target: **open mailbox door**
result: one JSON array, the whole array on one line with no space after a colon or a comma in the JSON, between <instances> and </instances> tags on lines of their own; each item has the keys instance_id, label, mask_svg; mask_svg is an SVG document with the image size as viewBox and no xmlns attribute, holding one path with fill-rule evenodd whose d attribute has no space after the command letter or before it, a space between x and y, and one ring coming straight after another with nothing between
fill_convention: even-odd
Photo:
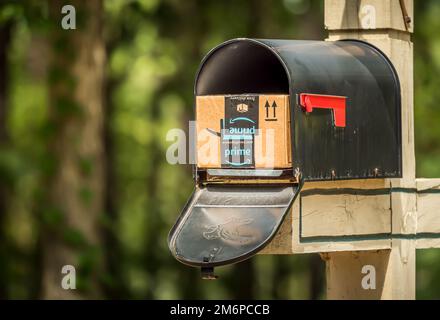
<instances>
[{"instance_id":1,"label":"open mailbox door","mask_svg":"<svg viewBox=\"0 0 440 320\"><path fill-rule=\"evenodd\" d=\"M237 186L213 185L204 187L197 187L171 232L169 238L169 246L174 256L181 262L192 266L211 267L229 264L244 260L255 254L265 246L274 236L282 223L299 191L299 185L263 186L259 185L245 186Z\"/></svg>"}]
</instances>

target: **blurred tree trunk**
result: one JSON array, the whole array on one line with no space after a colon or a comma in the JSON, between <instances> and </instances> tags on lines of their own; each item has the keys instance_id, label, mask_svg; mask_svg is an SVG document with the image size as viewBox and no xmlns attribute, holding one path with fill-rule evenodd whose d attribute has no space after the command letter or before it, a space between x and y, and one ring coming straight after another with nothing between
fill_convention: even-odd
<instances>
[{"instance_id":1,"label":"blurred tree trunk","mask_svg":"<svg viewBox=\"0 0 440 320\"><path fill-rule=\"evenodd\" d=\"M4 21L0 26L0 148L4 149L9 141L7 130L8 97L9 67L7 55L9 50L10 40L11 38L12 20ZM3 175L0 179L0 261L3 261L0 264L0 299L7 299L7 260L7 241L4 235L4 229L5 217L7 212L8 206L7 200L8 196L8 185L7 180Z\"/></svg>"},{"instance_id":2,"label":"blurred tree trunk","mask_svg":"<svg viewBox=\"0 0 440 320\"><path fill-rule=\"evenodd\" d=\"M7 55L8 54L11 36L12 22L10 19L9 21L3 22L0 26L0 141L2 144L8 140L8 136L6 128L7 119L8 101L8 94L9 72L9 67Z\"/></svg>"},{"instance_id":3,"label":"blurred tree trunk","mask_svg":"<svg viewBox=\"0 0 440 320\"><path fill-rule=\"evenodd\" d=\"M117 180L115 172L114 153L114 143L110 124L113 109L113 105L111 99L111 93L115 87L114 82L109 79L106 83L105 90L105 102L107 107L107 111L104 116L104 140L106 164L105 177L106 183L104 187L104 202L106 218L106 224L103 235L104 236L105 254L105 262L109 277L111 281L105 285L105 291L109 298L114 299L118 298L118 293L119 281L116 280L119 275L118 261L120 257L119 254L119 245L114 230L114 223L117 219ZM109 52L107 49L107 54L109 57Z\"/></svg>"},{"instance_id":4,"label":"blurred tree trunk","mask_svg":"<svg viewBox=\"0 0 440 320\"><path fill-rule=\"evenodd\" d=\"M309 261L310 278L309 287L309 300L318 300L321 296L323 292L325 283L325 279L324 278L325 274L325 270L324 263L321 258L318 254L313 254L308 257Z\"/></svg>"},{"instance_id":5,"label":"blurred tree trunk","mask_svg":"<svg viewBox=\"0 0 440 320\"><path fill-rule=\"evenodd\" d=\"M327 32L324 27L324 14L323 9L324 1L318 1L308 0L309 4L308 3L309 7L305 14L301 16L297 23L297 34L301 35L301 38L305 39L316 40L323 40L328 36Z\"/></svg>"},{"instance_id":6,"label":"blurred tree trunk","mask_svg":"<svg viewBox=\"0 0 440 320\"><path fill-rule=\"evenodd\" d=\"M234 266L234 276L237 281L234 286L235 290L232 293L232 299L247 299L251 300L256 298L255 295L255 291L256 277L254 263L254 259L248 259Z\"/></svg>"},{"instance_id":7,"label":"blurred tree trunk","mask_svg":"<svg viewBox=\"0 0 440 320\"><path fill-rule=\"evenodd\" d=\"M105 91L105 99L106 111L104 115L104 141L106 165L105 170L105 179L106 183L104 187L105 227L103 231L105 269L106 269L108 277L104 285L104 289L106 297L112 299L120 299L128 296L127 288L123 281L121 260L123 257L121 245L118 238L116 228L118 217L119 183L116 168L116 148L111 124L113 119L115 106L112 97L112 93L116 90L118 83L116 79L106 76ZM116 45L114 40L106 46L106 56L110 57Z\"/></svg>"},{"instance_id":8,"label":"blurred tree trunk","mask_svg":"<svg viewBox=\"0 0 440 320\"><path fill-rule=\"evenodd\" d=\"M275 255L273 258L274 264L272 278L272 286L271 299L288 299L289 287L288 289L290 275L292 274L294 269L290 263L293 257L289 257L280 255Z\"/></svg>"},{"instance_id":9,"label":"blurred tree trunk","mask_svg":"<svg viewBox=\"0 0 440 320\"><path fill-rule=\"evenodd\" d=\"M201 55L202 40L206 31L204 27L207 14L203 10L208 4L202 4L194 0L171 3L162 1L152 20L159 26L161 37L174 37L179 34L177 41L180 49L179 54L185 63L175 77L165 80L157 90L153 99L151 119L156 122L160 121L160 112L159 107L161 98L170 93L176 92L184 98L186 106L192 106L193 102L192 90L186 90L193 86L193 80L195 69L188 73L189 67L197 65ZM157 243L157 230L167 228L159 208L156 204L159 200L160 190L157 182L160 178L160 171L156 168L150 172L148 179L148 194L152 205L149 211L148 225L146 231L145 263L147 273L152 280L146 298L155 298L156 288L161 280L158 276L160 260L163 253L161 247ZM177 271L179 275L176 288L180 297L186 299L196 299L201 297L201 280L199 270L178 267ZM152 163L158 164L164 160L160 143L153 141L149 147ZM182 119L182 128L188 127L187 119ZM187 170L191 170L190 165Z\"/></svg>"},{"instance_id":10,"label":"blurred tree trunk","mask_svg":"<svg viewBox=\"0 0 440 320\"><path fill-rule=\"evenodd\" d=\"M102 271L102 263L100 223L104 209L103 191L105 183L105 170L103 124L103 95L105 56L105 51L102 33L102 1L69 1L76 8L76 30L62 30L61 25L61 9L64 2L60 0L48 0L52 27L50 36L51 48L49 79L49 91L48 156L45 160L47 191L46 195L47 203L42 203L41 217L43 222L42 237L42 298L100 298L99 277ZM61 273L63 265L73 265L76 269L76 282L77 290L64 290L61 286L62 279L65 275Z\"/></svg>"}]
</instances>

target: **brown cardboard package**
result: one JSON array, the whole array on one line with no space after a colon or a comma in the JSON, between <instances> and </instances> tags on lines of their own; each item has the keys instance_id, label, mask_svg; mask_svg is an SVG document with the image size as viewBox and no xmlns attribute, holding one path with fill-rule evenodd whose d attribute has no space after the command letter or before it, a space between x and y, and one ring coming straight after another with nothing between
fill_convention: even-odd
<instances>
[{"instance_id":1,"label":"brown cardboard package","mask_svg":"<svg viewBox=\"0 0 440 320\"><path fill-rule=\"evenodd\" d=\"M197 160L197 167L202 168L255 168L259 169L286 168L291 168L290 118L289 101L289 95L230 95L196 96Z\"/></svg>"}]
</instances>

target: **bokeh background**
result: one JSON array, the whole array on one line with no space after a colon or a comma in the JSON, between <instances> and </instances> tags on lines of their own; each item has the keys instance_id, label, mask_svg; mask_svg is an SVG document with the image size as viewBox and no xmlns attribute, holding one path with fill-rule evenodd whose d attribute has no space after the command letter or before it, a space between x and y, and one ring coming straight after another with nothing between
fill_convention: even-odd
<instances>
[{"instance_id":1,"label":"bokeh background","mask_svg":"<svg viewBox=\"0 0 440 320\"><path fill-rule=\"evenodd\" d=\"M209 49L228 38L243 37L307 39L324 39L326 35L323 26L323 1L319 0L203 0L70 0L0 0L0 298L107 298L162 299L185 298L241 298L324 299L325 281L324 264L317 255L259 256L240 264L219 269L220 281L202 281L199 276L199 270L183 266L172 258L166 244L167 234L193 187L190 166L167 164L164 154L170 143L164 138L170 128L187 129L188 121L193 118L193 80L199 62ZM416 0L415 5L415 128L418 177L440 177L440 0ZM417 298L440 298L440 249L417 252ZM60 288L61 268L65 263L76 266L77 290L65 291ZM63 30L61 8L65 4L75 5L77 21L76 30Z\"/></svg>"}]
</instances>

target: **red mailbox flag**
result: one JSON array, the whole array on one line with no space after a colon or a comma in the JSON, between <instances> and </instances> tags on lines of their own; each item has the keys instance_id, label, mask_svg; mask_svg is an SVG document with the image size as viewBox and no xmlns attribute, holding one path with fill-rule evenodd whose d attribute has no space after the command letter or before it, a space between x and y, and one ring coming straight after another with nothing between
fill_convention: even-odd
<instances>
[{"instance_id":1,"label":"red mailbox flag","mask_svg":"<svg viewBox=\"0 0 440 320\"><path fill-rule=\"evenodd\" d=\"M300 105L304 108L306 112L312 112L314 108L332 109L334 123L336 127L346 127L346 97L340 96L323 95L302 93L299 97L300 97Z\"/></svg>"}]
</instances>

